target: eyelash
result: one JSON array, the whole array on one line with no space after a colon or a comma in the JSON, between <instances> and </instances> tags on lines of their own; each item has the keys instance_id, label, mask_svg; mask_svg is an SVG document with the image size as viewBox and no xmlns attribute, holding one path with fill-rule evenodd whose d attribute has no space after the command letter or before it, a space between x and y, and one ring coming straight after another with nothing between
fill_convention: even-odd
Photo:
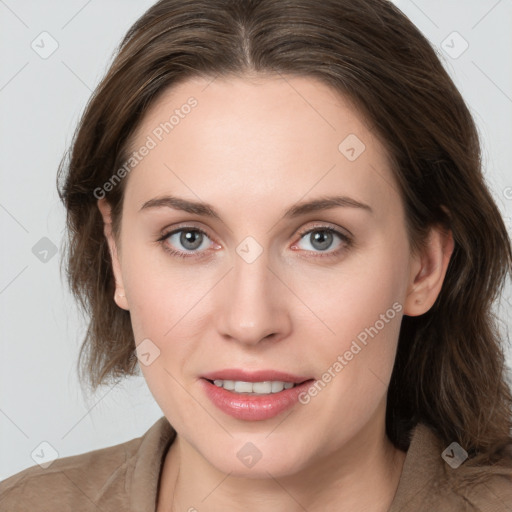
<instances>
[{"instance_id":1,"label":"eyelash","mask_svg":"<svg viewBox=\"0 0 512 512\"><path fill-rule=\"evenodd\" d=\"M329 258L336 257L341 252L349 248L353 245L353 240L348 236L329 226L323 225L317 225L313 227L298 233L301 239L306 235L316 231L332 233L336 235L341 239L342 247L332 252L325 252L326 256L321 252L307 251L313 253L312 257ZM171 230L164 233L161 237L157 239L157 242L161 244L164 250L171 255L181 258L185 258L194 257L198 258L207 257L207 255L195 252L185 252L172 249L164 242L172 235L184 231L193 231L201 234L211 239L211 237L203 230L194 226L181 226L180 228ZM206 251L202 251L202 253L206 253Z\"/></svg>"}]
</instances>

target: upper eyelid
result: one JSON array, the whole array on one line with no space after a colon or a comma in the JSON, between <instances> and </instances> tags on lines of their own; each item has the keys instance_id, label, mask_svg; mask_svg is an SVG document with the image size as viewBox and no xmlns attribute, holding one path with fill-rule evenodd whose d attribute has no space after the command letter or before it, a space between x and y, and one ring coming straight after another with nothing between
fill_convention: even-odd
<instances>
[{"instance_id":1,"label":"upper eyelid","mask_svg":"<svg viewBox=\"0 0 512 512\"><path fill-rule=\"evenodd\" d=\"M161 238L159 239L164 239L177 232L183 231L189 229L190 231L195 230L207 235L210 239L213 238L209 235L208 231L203 228L198 227L191 224L188 224L180 226L182 225L175 226L171 228L164 228L161 232Z\"/></svg>"},{"instance_id":2,"label":"upper eyelid","mask_svg":"<svg viewBox=\"0 0 512 512\"><path fill-rule=\"evenodd\" d=\"M312 231L324 229L325 230L330 230L338 233L349 238L353 236L346 228L340 228L336 226L329 224L328 222L316 221L315 224L307 228L296 230L294 231L302 236ZM192 230L196 230L202 233L207 235L211 239L215 238L209 235L208 230L191 224L187 224L183 225L179 225L168 229L164 228L161 232L161 237L165 238L177 232L188 229ZM344 230L348 233L339 232Z\"/></svg>"},{"instance_id":3,"label":"upper eyelid","mask_svg":"<svg viewBox=\"0 0 512 512\"><path fill-rule=\"evenodd\" d=\"M317 220L318 224L299 230L296 232L302 236L312 231L319 230L333 231L347 238L351 238L353 236L346 228L342 228L332 225L328 222L324 223ZM346 231L347 233L342 232Z\"/></svg>"}]
</instances>

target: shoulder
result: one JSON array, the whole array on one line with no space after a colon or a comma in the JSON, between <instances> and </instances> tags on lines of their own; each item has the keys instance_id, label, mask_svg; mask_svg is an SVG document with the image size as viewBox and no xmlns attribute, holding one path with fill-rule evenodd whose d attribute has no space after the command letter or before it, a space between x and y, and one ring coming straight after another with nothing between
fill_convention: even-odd
<instances>
[{"instance_id":1,"label":"shoulder","mask_svg":"<svg viewBox=\"0 0 512 512\"><path fill-rule=\"evenodd\" d=\"M52 510L56 512L62 510L92 510L97 511L100 504L122 507L130 502L131 483L139 465L144 475L152 459L151 454L161 449L164 438L168 440L171 427L163 416L142 436L116 445L76 455L55 459L47 468L35 465L23 470L0 482L0 510L18 510L21 504L28 510Z\"/></svg>"},{"instance_id":2,"label":"shoulder","mask_svg":"<svg viewBox=\"0 0 512 512\"><path fill-rule=\"evenodd\" d=\"M457 443L444 444L427 425L419 424L414 428L396 495L390 512L412 510L419 512L435 510L443 511L490 512L512 512L512 461L505 459L493 465L474 465L470 459L466 459L465 452Z\"/></svg>"},{"instance_id":3,"label":"shoulder","mask_svg":"<svg viewBox=\"0 0 512 512\"><path fill-rule=\"evenodd\" d=\"M0 482L0 510L10 510L9 506L24 504L33 506L35 510L39 510L44 502L44 507L55 506L56 510L72 510L77 504L77 500L91 499L91 504L97 501L103 488L121 481L126 471L127 463L133 456L140 444L142 439L138 438L117 445L55 460L46 468L38 465L31 466Z\"/></svg>"},{"instance_id":4,"label":"shoulder","mask_svg":"<svg viewBox=\"0 0 512 512\"><path fill-rule=\"evenodd\" d=\"M483 465L475 466L470 463L461 465L459 469L448 471L452 473L447 477L447 492L451 492L472 507L467 510L472 510L486 512L508 512L512 511L512 462L502 461L493 465Z\"/></svg>"}]
</instances>

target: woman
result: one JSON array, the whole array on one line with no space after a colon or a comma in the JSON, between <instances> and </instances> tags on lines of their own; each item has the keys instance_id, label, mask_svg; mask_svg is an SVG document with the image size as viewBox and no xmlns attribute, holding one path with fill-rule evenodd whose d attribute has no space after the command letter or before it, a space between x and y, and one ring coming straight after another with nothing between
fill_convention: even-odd
<instances>
[{"instance_id":1,"label":"woman","mask_svg":"<svg viewBox=\"0 0 512 512\"><path fill-rule=\"evenodd\" d=\"M130 28L108 73L95 92L80 123L68 160L62 163L59 191L68 213L69 241L67 267L71 288L92 318L81 352L82 368L92 388L136 372L137 363L164 415L143 436L126 443L54 461L48 468L32 467L0 483L3 507L26 506L62 510L259 510L296 511L512 510L511 392L507 384L501 338L490 309L512 265L512 248L504 223L482 176L478 135L466 105L426 39L400 11L386 0L213 0L161 0Z\"/></svg>"}]
</instances>

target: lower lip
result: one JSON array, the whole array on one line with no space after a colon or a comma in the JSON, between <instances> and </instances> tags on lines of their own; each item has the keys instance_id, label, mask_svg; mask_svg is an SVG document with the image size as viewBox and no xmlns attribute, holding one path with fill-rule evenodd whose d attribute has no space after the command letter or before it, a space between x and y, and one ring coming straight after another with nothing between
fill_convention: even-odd
<instances>
[{"instance_id":1,"label":"lower lip","mask_svg":"<svg viewBox=\"0 0 512 512\"><path fill-rule=\"evenodd\" d=\"M243 420L252 421L264 420L272 418L295 405L299 400L299 395L310 387L314 380L309 380L292 388L276 393L265 395L242 394L229 391L217 386L209 381L201 378L201 384L210 400L221 410L225 413L235 418Z\"/></svg>"}]
</instances>

